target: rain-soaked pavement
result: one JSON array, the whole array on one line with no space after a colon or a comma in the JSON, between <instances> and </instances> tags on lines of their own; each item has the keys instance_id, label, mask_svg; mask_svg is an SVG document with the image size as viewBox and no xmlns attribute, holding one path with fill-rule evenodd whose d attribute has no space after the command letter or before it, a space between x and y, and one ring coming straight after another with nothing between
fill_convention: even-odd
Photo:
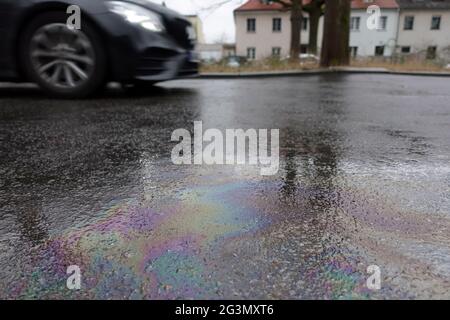
<instances>
[{"instance_id":1,"label":"rain-soaked pavement","mask_svg":"<svg viewBox=\"0 0 450 320\"><path fill-rule=\"evenodd\" d=\"M325 75L296 78L237 80L196 80L171 82L148 94L131 96L115 90L91 101L60 101L47 99L35 89L0 87L0 298L110 298L114 299L231 298L335 299L356 298L450 298L450 78L376 75ZM202 120L205 128L280 128L281 164L279 173L271 177L260 176L258 168L248 166L176 166L171 163L171 133L178 128L193 128L193 120ZM78 291L67 290L66 267L78 264L82 273L82 288ZM371 265L380 266L382 279L381 291L372 291L366 287L367 269Z\"/></svg>"}]
</instances>

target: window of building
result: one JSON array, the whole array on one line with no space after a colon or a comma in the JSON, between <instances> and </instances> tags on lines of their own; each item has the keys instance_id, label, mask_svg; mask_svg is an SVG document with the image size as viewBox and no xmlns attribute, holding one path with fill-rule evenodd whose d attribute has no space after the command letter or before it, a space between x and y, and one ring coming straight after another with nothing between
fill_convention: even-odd
<instances>
[{"instance_id":1,"label":"window of building","mask_svg":"<svg viewBox=\"0 0 450 320\"><path fill-rule=\"evenodd\" d=\"M387 21L388 17L386 16L381 16L379 21L379 25L378 30L383 31L385 31L387 28Z\"/></svg>"},{"instance_id":2,"label":"window of building","mask_svg":"<svg viewBox=\"0 0 450 320\"><path fill-rule=\"evenodd\" d=\"M248 47L250 48L247 48L247 59L252 60L254 60L256 57L256 48L252 47Z\"/></svg>"},{"instance_id":3,"label":"window of building","mask_svg":"<svg viewBox=\"0 0 450 320\"><path fill-rule=\"evenodd\" d=\"M256 19L254 18L248 18L247 21L247 32L256 32Z\"/></svg>"},{"instance_id":4,"label":"window of building","mask_svg":"<svg viewBox=\"0 0 450 320\"><path fill-rule=\"evenodd\" d=\"M308 30L309 22L309 18L305 17L303 17L302 22L302 29L303 31L307 31Z\"/></svg>"},{"instance_id":5,"label":"window of building","mask_svg":"<svg viewBox=\"0 0 450 320\"><path fill-rule=\"evenodd\" d=\"M280 18L273 18L273 32L281 32L282 30L282 19Z\"/></svg>"},{"instance_id":6,"label":"window of building","mask_svg":"<svg viewBox=\"0 0 450 320\"><path fill-rule=\"evenodd\" d=\"M405 16L404 23L404 30L413 30L414 26L414 16Z\"/></svg>"},{"instance_id":7,"label":"window of building","mask_svg":"<svg viewBox=\"0 0 450 320\"><path fill-rule=\"evenodd\" d=\"M436 46L431 46L427 48L427 51L426 58L430 60L434 60L436 58L437 48Z\"/></svg>"},{"instance_id":8,"label":"window of building","mask_svg":"<svg viewBox=\"0 0 450 320\"><path fill-rule=\"evenodd\" d=\"M353 31L359 31L360 27L360 17L351 17L350 26L350 30Z\"/></svg>"},{"instance_id":9,"label":"window of building","mask_svg":"<svg viewBox=\"0 0 450 320\"><path fill-rule=\"evenodd\" d=\"M383 46L376 46L375 49L375 56L384 56L384 51L385 47Z\"/></svg>"},{"instance_id":10,"label":"window of building","mask_svg":"<svg viewBox=\"0 0 450 320\"><path fill-rule=\"evenodd\" d=\"M300 46L300 50L301 54L307 54L308 52L308 45L301 44L303 45Z\"/></svg>"},{"instance_id":11,"label":"window of building","mask_svg":"<svg viewBox=\"0 0 450 320\"><path fill-rule=\"evenodd\" d=\"M402 46L401 49L401 53L406 54L412 53L411 52L411 47L409 46Z\"/></svg>"},{"instance_id":12,"label":"window of building","mask_svg":"<svg viewBox=\"0 0 450 320\"><path fill-rule=\"evenodd\" d=\"M358 51L358 47L356 46L352 46L351 48L350 46L350 51L351 57L355 58L356 56L357 58Z\"/></svg>"},{"instance_id":13,"label":"window of building","mask_svg":"<svg viewBox=\"0 0 450 320\"><path fill-rule=\"evenodd\" d=\"M439 16L433 16L432 19L431 26L431 30L440 30L441 21L441 17Z\"/></svg>"},{"instance_id":14,"label":"window of building","mask_svg":"<svg viewBox=\"0 0 450 320\"><path fill-rule=\"evenodd\" d=\"M276 57L280 57L281 55L281 48L279 47L273 47L272 50L272 56Z\"/></svg>"}]
</instances>

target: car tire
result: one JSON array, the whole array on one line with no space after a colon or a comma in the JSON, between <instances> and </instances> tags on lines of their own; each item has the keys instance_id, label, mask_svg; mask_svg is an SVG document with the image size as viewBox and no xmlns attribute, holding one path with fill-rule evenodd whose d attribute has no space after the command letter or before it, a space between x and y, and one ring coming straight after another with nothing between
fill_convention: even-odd
<instances>
[{"instance_id":1,"label":"car tire","mask_svg":"<svg viewBox=\"0 0 450 320\"><path fill-rule=\"evenodd\" d=\"M49 12L38 16L31 20L22 34L20 41L20 57L23 67L28 79L36 83L44 90L53 96L61 98L84 98L91 95L105 85L107 72L106 55L101 38L95 27L85 18L82 22L81 30L71 30L66 26L67 15L62 12Z\"/></svg>"}]
</instances>

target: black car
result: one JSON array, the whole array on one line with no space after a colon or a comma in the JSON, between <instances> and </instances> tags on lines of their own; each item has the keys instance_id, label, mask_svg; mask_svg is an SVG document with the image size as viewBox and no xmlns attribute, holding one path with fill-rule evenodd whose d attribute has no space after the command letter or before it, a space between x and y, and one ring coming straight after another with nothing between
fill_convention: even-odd
<instances>
[{"instance_id":1,"label":"black car","mask_svg":"<svg viewBox=\"0 0 450 320\"><path fill-rule=\"evenodd\" d=\"M162 6L143 0L110 1L106 0L0 0L0 81L35 82L49 93L61 97L85 97L93 93L109 81L119 82L124 84L153 83L197 74L198 64L194 53L195 33L190 22L177 13ZM79 17L80 29L68 22L77 21L73 19ZM81 15L72 16L78 12L72 8L80 9Z\"/></svg>"}]
</instances>

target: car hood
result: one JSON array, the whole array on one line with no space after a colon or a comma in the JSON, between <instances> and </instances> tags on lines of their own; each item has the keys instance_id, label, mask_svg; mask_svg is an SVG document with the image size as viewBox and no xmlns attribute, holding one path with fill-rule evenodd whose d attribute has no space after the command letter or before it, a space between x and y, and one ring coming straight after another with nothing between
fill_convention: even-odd
<instances>
[{"instance_id":1,"label":"car hood","mask_svg":"<svg viewBox=\"0 0 450 320\"><path fill-rule=\"evenodd\" d=\"M169 19L182 19L187 20L184 16L175 11L161 5L155 3L149 0L126 0L126 2L128 2L139 5L158 13Z\"/></svg>"}]
</instances>

